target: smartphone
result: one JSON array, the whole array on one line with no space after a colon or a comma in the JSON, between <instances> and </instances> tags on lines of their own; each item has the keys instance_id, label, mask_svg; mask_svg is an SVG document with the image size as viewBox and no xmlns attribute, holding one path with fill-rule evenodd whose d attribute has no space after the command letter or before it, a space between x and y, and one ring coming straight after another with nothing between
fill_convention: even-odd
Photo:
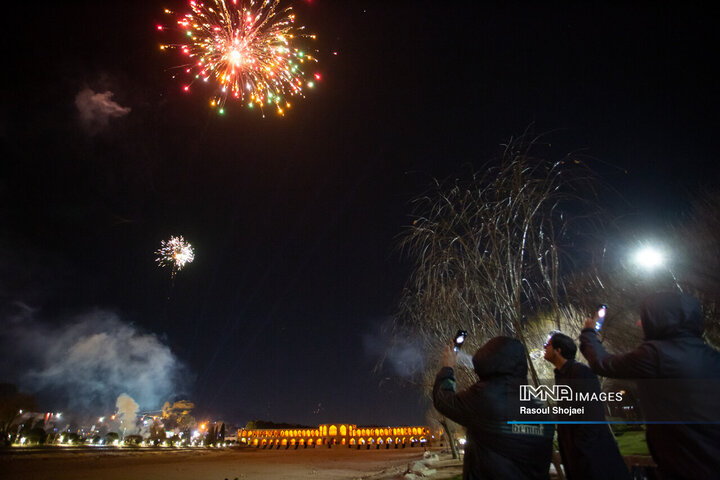
<instances>
[{"instance_id":1,"label":"smartphone","mask_svg":"<svg viewBox=\"0 0 720 480\"><path fill-rule=\"evenodd\" d=\"M599 305L598 307L595 326L595 330L599 332L601 329L606 316L607 310L607 306L603 304L604 305Z\"/></svg>"},{"instance_id":2,"label":"smartphone","mask_svg":"<svg viewBox=\"0 0 720 480\"><path fill-rule=\"evenodd\" d=\"M454 351L458 351L461 347L465 340L468 334L465 330L460 329L456 334L453 341L454 345Z\"/></svg>"}]
</instances>

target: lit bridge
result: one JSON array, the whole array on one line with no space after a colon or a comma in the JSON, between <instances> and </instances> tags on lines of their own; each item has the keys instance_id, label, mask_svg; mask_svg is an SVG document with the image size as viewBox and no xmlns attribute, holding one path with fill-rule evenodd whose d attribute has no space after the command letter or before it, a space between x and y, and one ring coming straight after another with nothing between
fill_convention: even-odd
<instances>
[{"instance_id":1,"label":"lit bridge","mask_svg":"<svg viewBox=\"0 0 720 480\"><path fill-rule=\"evenodd\" d=\"M310 447L340 445L359 448L399 448L423 446L433 441L435 437L426 426L386 427L360 427L350 424L327 424L312 428L268 429L238 429L238 443L259 448L306 448Z\"/></svg>"}]
</instances>

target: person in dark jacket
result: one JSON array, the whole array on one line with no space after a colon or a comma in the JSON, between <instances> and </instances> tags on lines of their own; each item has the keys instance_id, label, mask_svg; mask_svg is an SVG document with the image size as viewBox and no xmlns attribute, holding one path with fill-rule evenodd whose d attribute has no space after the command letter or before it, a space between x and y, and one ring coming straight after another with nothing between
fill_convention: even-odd
<instances>
[{"instance_id":1,"label":"person in dark jacket","mask_svg":"<svg viewBox=\"0 0 720 480\"><path fill-rule=\"evenodd\" d=\"M646 437L650 452L663 478L702 479L720 479L720 383L720 353L705 343L702 337L703 330L701 309L698 301L689 295L676 293L658 293L644 299L640 314L645 341L633 351L619 355L608 355L597 337L593 319L588 319L580 337L581 351L596 374L612 378L635 379L642 413L647 424Z\"/></svg>"},{"instance_id":2,"label":"person in dark jacket","mask_svg":"<svg viewBox=\"0 0 720 480\"><path fill-rule=\"evenodd\" d=\"M434 405L439 412L467 429L467 439L463 469L463 480L490 479L548 479L552 452L553 425L525 424L508 424L509 420L516 418L519 410L519 386L527 382L528 370L524 346L517 340L507 337L494 337L476 352L472 360L479 381L464 391L456 392L453 368L457 355L451 347L446 348L443 357L443 367L437 374L433 390Z\"/></svg>"},{"instance_id":3,"label":"person in dark jacket","mask_svg":"<svg viewBox=\"0 0 720 480\"><path fill-rule=\"evenodd\" d=\"M559 448L567 480L600 479L630 479L629 471L620 453L608 424L558 424L557 428ZM570 337L561 333L555 333L545 345L544 358L555 366L555 384L571 386L573 394L580 392L598 396L601 391L599 380L589 367L575 361L577 347ZM565 400L557 403L559 407L583 409L583 415L569 416L566 420L577 421L600 422L605 421L603 402L599 401L578 402Z\"/></svg>"}]
</instances>

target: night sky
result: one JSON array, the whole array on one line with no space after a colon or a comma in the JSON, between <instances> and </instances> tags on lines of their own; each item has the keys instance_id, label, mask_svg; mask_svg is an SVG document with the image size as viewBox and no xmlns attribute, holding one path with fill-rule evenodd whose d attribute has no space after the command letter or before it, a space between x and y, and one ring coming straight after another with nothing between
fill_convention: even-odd
<instances>
[{"instance_id":1,"label":"night sky","mask_svg":"<svg viewBox=\"0 0 720 480\"><path fill-rule=\"evenodd\" d=\"M239 423L260 419L311 425L342 421L364 425L424 423L425 395L389 364L383 372L372 372L384 340L379 333L394 311L410 267L397 250L397 238L410 221L411 201L436 177L443 178L470 164L479 169L505 140L531 129L546 134L551 158L582 151L613 195L605 207L651 229L674 220L698 189L717 185L717 30L710 13L687 2L589 6L582 2L552 2L362 1L295 1L297 19L316 35L321 81L282 118L268 110L266 117L228 101L224 117L207 106L212 87L199 85L187 95L171 73L180 55L157 48L167 40L155 25L170 22L163 9L186 10L185 2L42 2L29 3L4 26L4 67L0 124L3 166L0 176L0 253L3 342L0 378L37 392L43 410L63 409L68 397L40 388L26 373L42 368L42 352L12 345L13 332L27 327L43 347L42 331L55 331L102 310L169 347L182 369L167 399L188 398L197 404L197 414ZM112 100L130 112L89 128L81 122L75 98L86 87L97 93L112 92ZM195 247L196 259L171 281L169 270L156 267L154 251L171 235L182 235ZM95 408L113 409L114 401Z\"/></svg>"}]
</instances>

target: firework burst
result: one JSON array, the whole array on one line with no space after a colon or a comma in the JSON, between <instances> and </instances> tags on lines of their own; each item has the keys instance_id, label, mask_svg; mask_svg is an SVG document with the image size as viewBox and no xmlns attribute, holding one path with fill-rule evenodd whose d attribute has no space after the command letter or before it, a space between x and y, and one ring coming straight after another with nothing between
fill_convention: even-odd
<instances>
[{"instance_id":1,"label":"firework burst","mask_svg":"<svg viewBox=\"0 0 720 480\"><path fill-rule=\"evenodd\" d=\"M177 30L182 33L182 40L172 44L162 45L161 49L178 49L189 61L181 67L190 80L182 88L189 92L192 82L214 82L219 89L210 100L210 105L222 115L226 99L235 99L244 103L250 108L275 108L281 116L291 105L289 97L304 96L305 89L312 88L321 76L317 73L309 75L306 68L318 61L298 44L302 41L316 36L303 33L304 27L295 25L295 17L291 6L280 8L280 0L208 0L207 4L194 1L189 2L190 12L176 16ZM159 31L165 30L164 26L158 26ZM167 14L175 16L173 12L166 10Z\"/></svg>"},{"instance_id":2,"label":"firework burst","mask_svg":"<svg viewBox=\"0 0 720 480\"><path fill-rule=\"evenodd\" d=\"M169 240L162 240L160 247L156 252L157 257L156 261L160 267L170 266L172 269L172 276L183 268L186 264L191 263L194 259L194 251L191 245L185 242L183 236L171 236Z\"/></svg>"}]
</instances>

